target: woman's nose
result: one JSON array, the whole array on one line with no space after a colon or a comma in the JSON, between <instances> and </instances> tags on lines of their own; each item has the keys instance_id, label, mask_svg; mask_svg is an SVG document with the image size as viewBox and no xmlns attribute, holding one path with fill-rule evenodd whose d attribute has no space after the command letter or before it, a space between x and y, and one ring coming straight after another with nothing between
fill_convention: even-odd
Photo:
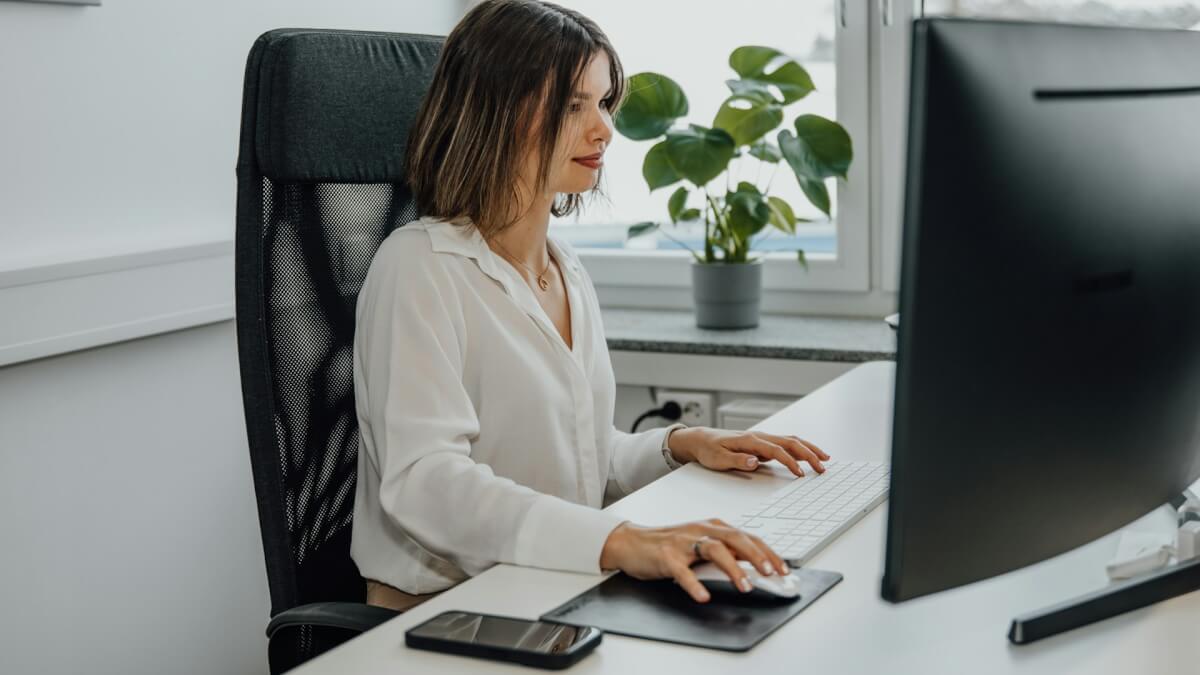
<instances>
[{"instance_id":1,"label":"woman's nose","mask_svg":"<svg viewBox=\"0 0 1200 675\"><path fill-rule=\"evenodd\" d=\"M601 141L605 148L610 144L614 132L614 128L610 114L606 111L602 110L598 116L599 120L598 124L595 124L593 130L593 140Z\"/></svg>"}]
</instances>

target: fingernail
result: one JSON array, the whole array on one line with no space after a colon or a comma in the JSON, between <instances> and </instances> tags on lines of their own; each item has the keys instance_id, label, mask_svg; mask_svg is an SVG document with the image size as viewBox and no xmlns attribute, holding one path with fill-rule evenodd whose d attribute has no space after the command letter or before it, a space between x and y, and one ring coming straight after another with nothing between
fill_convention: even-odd
<instances>
[{"instance_id":1,"label":"fingernail","mask_svg":"<svg viewBox=\"0 0 1200 675\"><path fill-rule=\"evenodd\" d=\"M756 465L758 460L754 457L747 457L744 462L746 467L752 468Z\"/></svg>"},{"instance_id":2,"label":"fingernail","mask_svg":"<svg viewBox=\"0 0 1200 675\"><path fill-rule=\"evenodd\" d=\"M742 592L749 592L752 588L751 583L748 578L743 577L738 581L738 585Z\"/></svg>"},{"instance_id":3,"label":"fingernail","mask_svg":"<svg viewBox=\"0 0 1200 675\"><path fill-rule=\"evenodd\" d=\"M784 562L778 569L778 573L782 576L790 573L790 569L788 565Z\"/></svg>"},{"instance_id":4,"label":"fingernail","mask_svg":"<svg viewBox=\"0 0 1200 675\"><path fill-rule=\"evenodd\" d=\"M699 598L701 602L707 602L710 598L710 594L706 591L702 590L699 594Z\"/></svg>"}]
</instances>

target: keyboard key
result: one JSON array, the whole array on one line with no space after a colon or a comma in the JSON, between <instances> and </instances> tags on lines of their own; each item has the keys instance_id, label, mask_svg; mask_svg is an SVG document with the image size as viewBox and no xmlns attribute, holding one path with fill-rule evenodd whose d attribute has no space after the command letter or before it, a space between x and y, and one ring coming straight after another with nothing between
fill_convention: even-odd
<instances>
[{"instance_id":1,"label":"keyboard key","mask_svg":"<svg viewBox=\"0 0 1200 675\"><path fill-rule=\"evenodd\" d=\"M760 502L749 507L743 515L741 526L752 530L784 557L802 564L810 556L821 549L832 537L866 513L869 505L879 503L887 494L890 474L889 467L882 463L835 461L824 462L827 470L824 474L812 474L787 484Z\"/></svg>"}]
</instances>

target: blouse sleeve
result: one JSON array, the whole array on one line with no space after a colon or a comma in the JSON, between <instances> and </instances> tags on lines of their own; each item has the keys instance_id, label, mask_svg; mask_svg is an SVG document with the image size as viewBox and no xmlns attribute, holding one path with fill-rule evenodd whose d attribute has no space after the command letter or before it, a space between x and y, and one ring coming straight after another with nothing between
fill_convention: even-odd
<instances>
[{"instance_id":1,"label":"blouse sleeve","mask_svg":"<svg viewBox=\"0 0 1200 675\"><path fill-rule=\"evenodd\" d=\"M496 562L599 574L600 553L609 534L623 519L596 509L541 493L494 474L489 466L476 463L471 456L471 441L479 432L479 422L463 381L465 321L448 274L430 254L408 255L396 248L376 257L357 305L356 374L365 383L367 425L373 440L380 482L381 510L420 545L474 575Z\"/></svg>"},{"instance_id":2,"label":"blouse sleeve","mask_svg":"<svg viewBox=\"0 0 1200 675\"><path fill-rule=\"evenodd\" d=\"M606 501L611 501L627 495L663 476L680 465L670 457L667 447L667 440L669 433L686 425L677 423L666 427L653 429L634 434L624 432L614 427L611 433L611 463L608 484L606 488Z\"/></svg>"}]
</instances>

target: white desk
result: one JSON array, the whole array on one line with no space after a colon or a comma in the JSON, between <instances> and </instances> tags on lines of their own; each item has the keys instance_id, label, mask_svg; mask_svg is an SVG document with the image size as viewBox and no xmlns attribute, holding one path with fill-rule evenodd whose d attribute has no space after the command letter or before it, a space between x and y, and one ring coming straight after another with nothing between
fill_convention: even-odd
<instances>
[{"instance_id":1,"label":"white desk","mask_svg":"<svg viewBox=\"0 0 1200 675\"><path fill-rule=\"evenodd\" d=\"M1112 536L1018 572L896 606L879 599L886 509L879 507L819 554L809 566L843 572L844 581L748 653L734 654L607 635L598 649L567 672L671 675L797 673L955 673L1032 673L1060 675L1067 673L1200 673L1200 593L1194 593L1023 647L1011 646L1005 637L1011 617L1105 585L1104 565L1116 546ZM534 618L601 581L601 577L499 565L403 615L327 653L294 671L303 675L377 673L532 673L528 668L406 649L403 636L407 629L444 610L457 609ZM817 443L835 458L888 460L893 364L880 362L862 365L765 421L757 428L775 433L796 433ZM689 464L609 508L641 524L665 524L716 516L732 519L747 505L788 480L779 466L750 475L715 473ZM1144 518L1146 523L1168 528L1171 521L1164 511Z\"/></svg>"}]
</instances>

